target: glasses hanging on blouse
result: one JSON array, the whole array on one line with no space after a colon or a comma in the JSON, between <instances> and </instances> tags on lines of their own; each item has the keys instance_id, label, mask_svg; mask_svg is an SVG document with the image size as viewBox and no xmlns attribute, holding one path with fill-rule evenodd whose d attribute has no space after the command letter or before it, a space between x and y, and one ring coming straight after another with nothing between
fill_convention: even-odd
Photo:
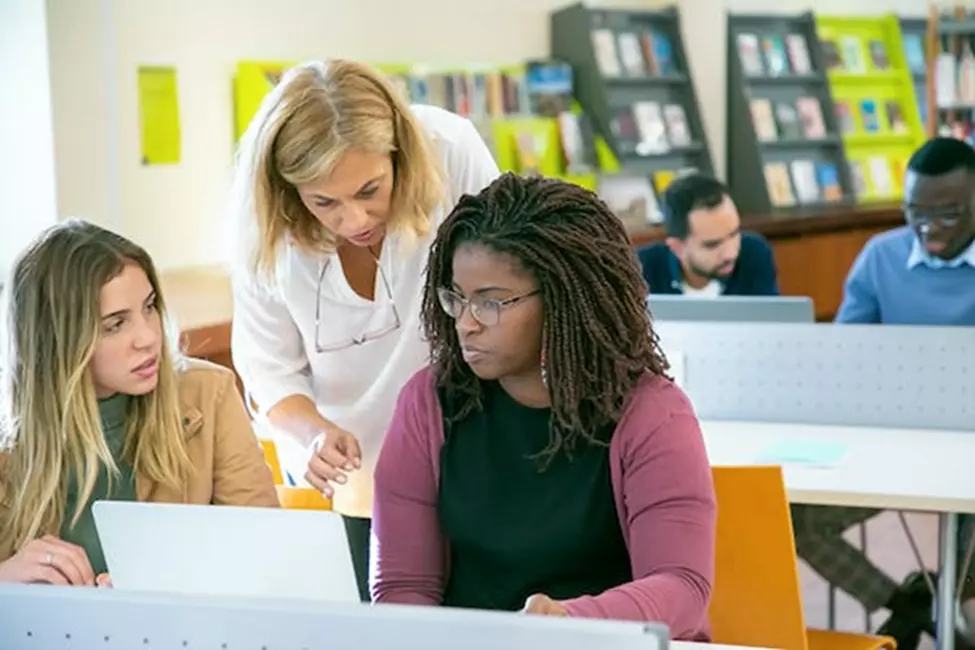
<instances>
[{"instance_id":1,"label":"glasses hanging on blouse","mask_svg":"<svg viewBox=\"0 0 975 650\"><path fill-rule=\"evenodd\" d=\"M401 327L401 320L393 298L391 286L383 270L380 260L373 254L381 282L387 296L392 318L390 322L383 326L373 330L367 331L360 335L334 342L322 343L321 338L321 317L322 289L325 275L331 260L326 260L319 275L316 293L315 334L315 348L317 353L333 352L359 346L383 337L395 331Z\"/></svg>"}]
</instances>

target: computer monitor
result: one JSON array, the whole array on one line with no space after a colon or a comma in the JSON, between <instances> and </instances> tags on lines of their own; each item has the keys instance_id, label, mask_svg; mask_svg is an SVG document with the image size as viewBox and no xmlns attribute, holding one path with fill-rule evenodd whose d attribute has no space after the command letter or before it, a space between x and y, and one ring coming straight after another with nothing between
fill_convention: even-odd
<instances>
[{"instance_id":1,"label":"computer monitor","mask_svg":"<svg viewBox=\"0 0 975 650\"><path fill-rule=\"evenodd\" d=\"M708 298L669 294L649 294L648 299L648 307L654 320L667 321L703 321L809 323L815 322L814 304L810 297L794 296L723 296Z\"/></svg>"},{"instance_id":2,"label":"computer monitor","mask_svg":"<svg viewBox=\"0 0 975 650\"><path fill-rule=\"evenodd\" d=\"M320 603L301 601L204 597L30 585L0 585L0 636L4 650L148 649L157 650L215 649L320 650L458 650L594 650L667 650L670 641L666 626L655 624L540 616L435 607Z\"/></svg>"},{"instance_id":3,"label":"computer monitor","mask_svg":"<svg viewBox=\"0 0 975 650\"><path fill-rule=\"evenodd\" d=\"M268 508L99 501L91 508L114 589L191 594L304 599L338 602L360 602L345 526L339 514L327 511Z\"/></svg>"}]
</instances>

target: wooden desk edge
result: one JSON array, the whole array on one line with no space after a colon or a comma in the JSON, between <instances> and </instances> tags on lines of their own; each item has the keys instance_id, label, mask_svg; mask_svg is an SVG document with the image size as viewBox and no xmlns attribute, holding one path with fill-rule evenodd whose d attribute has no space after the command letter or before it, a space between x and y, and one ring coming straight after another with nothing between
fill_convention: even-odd
<instances>
[{"instance_id":1,"label":"wooden desk edge","mask_svg":"<svg viewBox=\"0 0 975 650\"><path fill-rule=\"evenodd\" d=\"M833 232L865 228L893 228L904 224L904 219L900 205L891 203L880 203L873 205L841 207L824 210L762 215L742 215L742 227L761 234L770 240L802 236L825 232ZM653 226L648 228L630 233L632 243L636 246L661 241L666 237L662 226Z\"/></svg>"}]
</instances>

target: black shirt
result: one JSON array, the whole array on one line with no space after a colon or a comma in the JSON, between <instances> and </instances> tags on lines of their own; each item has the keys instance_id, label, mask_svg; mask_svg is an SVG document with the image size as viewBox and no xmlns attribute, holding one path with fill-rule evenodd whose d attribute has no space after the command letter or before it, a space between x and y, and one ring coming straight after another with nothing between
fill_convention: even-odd
<instances>
[{"instance_id":1,"label":"black shirt","mask_svg":"<svg viewBox=\"0 0 975 650\"><path fill-rule=\"evenodd\" d=\"M484 382L483 409L446 428L442 450L438 504L441 528L450 546L450 566L443 604L448 606L514 611L522 608L528 596L541 592L557 600L599 593L632 580L629 556L619 523L610 476L608 445L577 445L571 458L560 451L544 469L536 455L548 445L550 410L525 407L514 400L495 382ZM440 394L445 415L451 413L449 399Z\"/></svg>"}]
</instances>

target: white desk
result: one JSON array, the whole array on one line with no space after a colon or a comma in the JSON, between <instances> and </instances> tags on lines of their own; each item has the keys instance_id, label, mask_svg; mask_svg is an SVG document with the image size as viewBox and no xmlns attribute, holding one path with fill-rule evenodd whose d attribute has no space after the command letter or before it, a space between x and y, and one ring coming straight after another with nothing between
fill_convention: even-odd
<instances>
[{"instance_id":1,"label":"white desk","mask_svg":"<svg viewBox=\"0 0 975 650\"><path fill-rule=\"evenodd\" d=\"M783 466L783 474L790 501L794 503L928 511L940 514L940 572L937 613L938 646L943 650L952 650L954 639L955 584L958 513L975 514L975 481L971 470L975 452L975 432L875 428L736 421L702 421L701 425L711 465L760 465L762 453L774 443L789 440L801 441L814 440L842 443L849 449L843 459L833 467Z\"/></svg>"},{"instance_id":2,"label":"white desk","mask_svg":"<svg viewBox=\"0 0 975 650\"><path fill-rule=\"evenodd\" d=\"M816 440L838 442L848 447L847 455L833 468L786 466L783 470L790 501L795 503L926 511L941 513L975 513L975 480L972 469L975 458L975 432L869 428L757 422L701 421L711 465L755 465L764 450L780 440Z\"/></svg>"}]
</instances>

